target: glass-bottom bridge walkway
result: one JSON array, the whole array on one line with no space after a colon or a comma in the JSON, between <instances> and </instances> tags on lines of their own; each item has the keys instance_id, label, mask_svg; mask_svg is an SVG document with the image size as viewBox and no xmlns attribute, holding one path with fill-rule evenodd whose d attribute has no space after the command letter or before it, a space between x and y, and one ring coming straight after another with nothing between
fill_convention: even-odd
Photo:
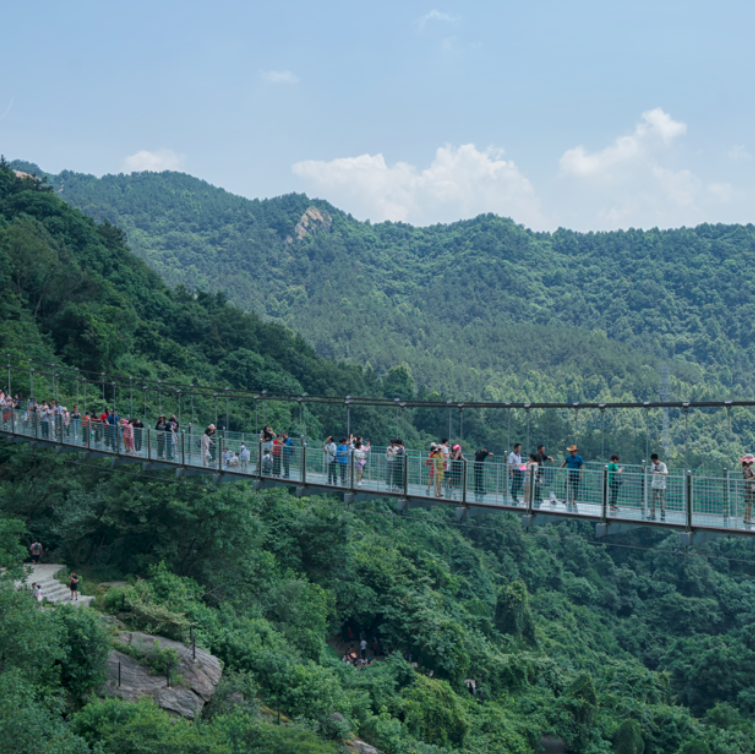
<instances>
[{"instance_id":1,"label":"glass-bottom bridge walkway","mask_svg":"<svg viewBox=\"0 0 755 754\"><path fill-rule=\"evenodd\" d=\"M454 507L460 520L480 512L505 511L521 513L524 527L569 519L595 522L597 537L620 533L643 525L679 531L681 547L723 536L755 534L749 523L755 492L736 471L719 473L671 470L663 479L663 489L655 488L648 468L628 465L611 479L604 465L588 463L579 473L546 465L531 473L525 468L511 470L505 463L465 461L450 462L440 468L423 453L410 451L389 463L385 448L372 447L363 460L350 454L329 462L321 446L275 447L280 453L269 453L257 435L228 432L214 439L215 447L203 449L202 434L182 432L177 434L148 429L135 429L133 438L123 436L122 427L75 421L66 426L19 409L4 409L0 418L0 436L12 443L31 443L34 448L53 448L56 453L79 452L88 460L110 458L113 464L141 464L143 471L175 468L177 478L206 473L216 482L252 479L257 490L273 486L295 487L295 495L343 494L346 504L378 498L394 498L398 510L442 505Z\"/></svg>"}]
</instances>

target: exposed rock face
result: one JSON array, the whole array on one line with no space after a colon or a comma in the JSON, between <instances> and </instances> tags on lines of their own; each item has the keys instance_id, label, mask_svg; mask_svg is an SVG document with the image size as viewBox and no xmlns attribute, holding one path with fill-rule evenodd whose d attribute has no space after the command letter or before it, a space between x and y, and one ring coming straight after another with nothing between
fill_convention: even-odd
<instances>
[{"instance_id":1,"label":"exposed rock face","mask_svg":"<svg viewBox=\"0 0 755 754\"><path fill-rule=\"evenodd\" d=\"M196 648L196 661L192 657L191 647L179 642L138 632L123 631L119 635L119 642L144 655L148 655L157 640L162 650L174 648L179 658L178 666L170 670L171 682L169 687L167 674L150 674L149 669L135 658L115 649L110 652L107 671L108 680L100 689L101 693L118 696L126 700L134 700L150 695L160 707L174 714L193 719L199 716L205 704L211 700L222 674L222 667L219 659L202 649ZM120 662L120 687L118 683L118 668Z\"/></svg>"},{"instance_id":2,"label":"exposed rock face","mask_svg":"<svg viewBox=\"0 0 755 754\"><path fill-rule=\"evenodd\" d=\"M322 211L314 207L310 207L304 213L294 229L294 236L286 239L290 244L294 239L299 240L308 234L314 234L321 231L328 233L331 231L333 221L331 216L326 211Z\"/></svg>"}]
</instances>

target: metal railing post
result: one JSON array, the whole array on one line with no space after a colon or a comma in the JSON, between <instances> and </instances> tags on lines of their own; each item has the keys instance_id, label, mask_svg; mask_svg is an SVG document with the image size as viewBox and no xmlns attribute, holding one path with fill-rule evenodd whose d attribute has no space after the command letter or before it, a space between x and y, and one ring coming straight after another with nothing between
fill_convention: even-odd
<instances>
[{"instance_id":1,"label":"metal railing post","mask_svg":"<svg viewBox=\"0 0 755 754\"><path fill-rule=\"evenodd\" d=\"M408 497L408 456L404 448L403 463L403 497L406 498Z\"/></svg>"},{"instance_id":2,"label":"metal railing post","mask_svg":"<svg viewBox=\"0 0 755 754\"><path fill-rule=\"evenodd\" d=\"M529 482L527 498L527 508L528 514L532 515L534 507L535 491L535 480L536 476L534 467L531 464L528 472L529 478L528 476Z\"/></svg>"},{"instance_id":3,"label":"metal railing post","mask_svg":"<svg viewBox=\"0 0 755 754\"><path fill-rule=\"evenodd\" d=\"M182 467L186 467L185 450L185 431L181 429L181 463Z\"/></svg>"},{"instance_id":4,"label":"metal railing post","mask_svg":"<svg viewBox=\"0 0 755 754\"><path fill-rule=\"evenodd\" d=\"M218 470L221 474L223 469L222 467L223 461L223 451L224 441L222 436L218 438Z\"/></svg>"},{"instance_id":5,"label":"metal railing post","mask_svg":"<svg viewBox=\"0 0 755 754\"><path fill-rule=\"evenodd\" d=\"M604 523L607 521L608 495L608 470L604 467L603 471L602 480L602 520Z\"/></svg>"},{"instance_id":6,"label":"metal railing post","mask_svg":"<svg viewBox=\"0 0 755 754\"><path fill-rule=\"evenodd\" d=\"M302 485L306 485L306 448L306 444L302 444L301 451L301 468L300 477Z\"/></svg>"},{"instance_id":7,"label":"metal railing post","mask_svg":"<svg viewBox=\"0 0 755 754\"><path fill-rule=\"evenodd\" d=\"M463 460L462 475L462 505L466 507L467 499L467 473L468 463L465 457Z\"/></svg>"},{"instance_id":8,"label":"metal railing post","mask_svg":"<svg viewBox=\"0 0 755 754\"><path fill-rule=\"evenodd\" d=\"M258 440L258 448L257 473L258 478L261 482L262 478L262 454L263 444L262 440Z\"/></svg>"},{"instance_id":9,"label":"metal railing post","mask_svg":"<svg viewBox=\"0 0 755 754\"><path fill-rule=\"evenodd\" d=\"M647 518L649 507L649 477L647 465L647 458L642 463L642 482L643 490L642 488L643 500L643 518Z\"/></svg>"},{"instance_id":10,"label":"metal railing post","mask_svg":"<svg viewBox=\"0 0 755 754\"><path fill-rule=\"evenodd\" d=\"M148 458L151 462L152 456L151 440L152 434L152 430L149 428L147 428L147 442Z\"/></svg>"},{"instance_id":11,"label":"metal railing post","mask_svg":"<svg viewBox=\"0 0 755 754\"><path fill-rule=\"evenodd\" d=\"M730 490L729 469L724 467L723 472L723 483L724 487L723 502L723 514L724 524L728 523L730 503Z\"/></svg>"},{"instance_id":12,"label":"metal railing post","mask_svg":"<svg viewBox=\"0 0 755 754\"><path fill-rule=\"evenodd\" d=\"M692 531L692 514L693 492L693 485L692 472L688 469L686 472L686 527L687 531Z\"/></svg>"},{"instance_id":13,"label":"metal railing post","mask_svg":"<svg viewBox=\"0 0 755 754\"><path fill-rule=\"evenodd\" d=\"M350 478L349 488L353 493L355 490L355 460L353 450L349 454Z\"/></svg>"}]
</instances>

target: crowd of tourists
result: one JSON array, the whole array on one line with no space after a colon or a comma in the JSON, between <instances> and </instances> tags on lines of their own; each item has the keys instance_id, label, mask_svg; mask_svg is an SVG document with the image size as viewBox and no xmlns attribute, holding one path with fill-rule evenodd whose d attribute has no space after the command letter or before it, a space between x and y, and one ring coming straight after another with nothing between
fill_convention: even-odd
<instances>
[{"instance_id":1,"label":"crowd of tourists","mask_svg":"<svg viewBox=\"0 0 755 754\"><path fill-rule=\"evenodd\" d=\"M152 442L151 457L173 461L177 458L181 426L176 414L159 414L154 427L154 436L146 440L145 425L139 417L122 417L116 408L105 407L98 413L88 410L81 412L76 404L70 409L57 400L23 400L17 395L6 395L0 389L0 406L4 423L9 425L12 411L27 431L43 440L75 443L128 455L140 456L145 442ZM534 452L522 454L522 444L516 443L505 459L509 503L513 505L552 503L564 503L570 511L578 504L583 479L584 461L576 445L569 446L565 458L558 468L566 470L562 496L556 495L552 483L556 462L541 443ZM287 432L276 433L271 426L265 426L254 442L259 444L259 466L251 467L252 456L257 457L256 446L253 454L243 441L225 443L218 459L220 444L216 426L211 424L202 432L198 450L204 466L290 479L292 466L299 450ZM447 437L430 444L423 477L428 496L453 499L461 496L465 488L474 494L476 501L483 501L488 493L485 482L485 462L495 456L485 445L466 458L460 443L451 444ZM361 436L350 434L336 441L335 436L328 436L322 444L325 483L334 486L351 486L362 487L372 450L371 444ZM647 521L666 520L666 479L669 469L654 452L646 471L650 476ZM390 441L384 452L385 486L390 491L403 492L408 482L406 446L399 437ZM741 458L744 504L744 524L751 525L755 499L755 456L747 455ZM625 479L618 454L613 454L607 466L607 494L610 513L618 513L622 486ZM471 485L466 476L470 468L472 473Z\"/></svg>"}]
</instances>

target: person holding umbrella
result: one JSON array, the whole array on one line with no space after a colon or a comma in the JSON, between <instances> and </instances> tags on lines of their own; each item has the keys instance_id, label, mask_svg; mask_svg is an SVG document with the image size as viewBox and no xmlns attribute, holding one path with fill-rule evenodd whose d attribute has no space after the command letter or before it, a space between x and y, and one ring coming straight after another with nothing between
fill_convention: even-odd
<instances>
[{"instance_id":1,"label":"person holding umbrella","mask_svg":"<svg viewBox=\"0 0 755 754\"><path fill-rule=\"evenodd\" d=\"M747 454L742 457L740 462L742 469L745 507L743 521L745 525L753 524L752 517L753 502L755 501L755 471L752 467L755 462L755 456L751 454Z\"/></svg>"}]
</instances>

